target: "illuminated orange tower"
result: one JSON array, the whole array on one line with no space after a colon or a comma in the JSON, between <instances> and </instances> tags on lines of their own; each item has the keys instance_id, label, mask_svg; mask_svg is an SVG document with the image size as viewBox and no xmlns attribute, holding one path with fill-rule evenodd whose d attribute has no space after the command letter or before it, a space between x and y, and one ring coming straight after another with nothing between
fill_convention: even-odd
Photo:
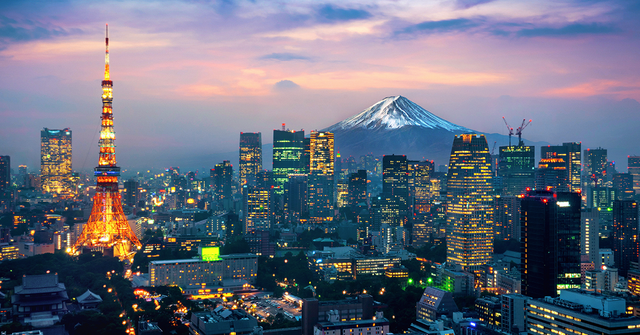
<instances>
[{"instance_id":1,"label":"illuminated orange tower","mask_svg":"<svg viewBox=\"0 0 640 335\"><path fill-rule=\"evenodd\" d=\"M118 188L118 178L121 169L116 165L115 144L115 133L113 129L112 98L112 87L113 83L110 79L109 64L109 41L107 24L106 34L105 74L102 83L102 103L101 128L99 144L100 149L99 164L94 171L97 181L96 193L93 199L93 205L90 217L74 246L74 253L80 253L82 249L106 251L112 250L114 256L118 256L122 259L129 258L134 254L136 249L141 247L141 243L131 229L122 209L121 198Z\"/></svg>"}]
</instances>

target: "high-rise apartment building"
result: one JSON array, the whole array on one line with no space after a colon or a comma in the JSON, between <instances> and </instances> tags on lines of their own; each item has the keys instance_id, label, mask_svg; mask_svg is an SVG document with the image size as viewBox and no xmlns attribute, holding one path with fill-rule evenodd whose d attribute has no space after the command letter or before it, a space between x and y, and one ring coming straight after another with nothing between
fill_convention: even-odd
<instances>
[{"instance_id":1,"label":"high-rise apartment building","mask_svg":"<svg viewBox=\"0 0 640 335\"><path fill-rule=\"evenodd\" d=\"M474 271L491 260L493 252L493 206L491 164L491 159L485 135L463 134L454 138L449 165L447 180L447 261L462 266L465 270Z\"/></svg>"},{"instance_id":2,"label":"high-rise apartment building","mask_svg":"<svg viewBox=\"0 0 640 335\"><path fill-rule=\"evenodd\" d=\"M527 187L532 188L536 185L534 184L535 162L535 147L531 146L503 146L499 148L498 172L498 176L502 178L503 186L502 194L506 196L516 196L524 193Z\"/></svg>"},{"instance_id":3,"label":"high-rise apartment building","mask_svg":"<svg viewBox=\"0 0 640 335\"><path fill-rule=\"evenodd\" d=\"M598 148L596 149L588 149L584 151L585 161L585 173L589 179L588 180L588 185L600 186L604 184L606 176L607 162L607 149Z\"/></svg>"},{"instance_id":4,"label":"high-rise apartment building","mask_svg":"<svg viewBox=\"0 0 640 335\"><path fill-rule=\"evenodd\" d=\"M636 195L640 195L640 156L628 156L628 173L632 175L633 177L633 188Z\"/></svg>"},{"instance_id":5,"label":"high-rise apartment building","mask_svg":"<svg viewBox=\"0 0 640 335\"><path fill-rule=\"evenodd\" d=\"M73 197L74 193L72 178L72 131L68 128L60 130L44 128L41 132L41 186L43 191L52 195L67 198Z\"/></svg>"},{"instance_id":6,"label":"high-rise apartment building","mask_svg":"<svg viewBox=\"0 0 640 335\"><path fill-rule=\"evenodd\" d=\"M586 262L593 264L595 269L600 269L601 265L601 259L599 251L599 214L596 208L581 212L581 254L586 257Z\"/></svg>"},{"instance_id":7,"label":"high-rise apartment building","mask_svg":"<svg viewBox=\"0 0 640 335\"><path fill-rule=\"evenodd\" d=\"M625 276L630 268L631 262L638 262L640 254L638 234L639 233L638 220L638 205L636 201L632 200L616 200L613 204L613 226L612 231L613 247L615 263L621 276Z\"/></svg>"},{"instance_id":8,"label":"high-rise apartment building","mask_svg":"<svg viewBox=\"0 0 640 335\"><path fill-rule=\"evenodd\" d=\"M285 185L288 180L288 175L296 173L304 173L305 167L304 159L305 155L305 145L304 130L299 131L287 130L274 130L273 135L273 173L275 192L280 195L284 194Z\"/></svg>"},{"instance_id":9,"label":"high-rise apartment building","mask_svg":"<svg viewBox=\"0 0 640 335\"><path fill-rule=\"evenodd\" d=\"M244 185L255 186L257 174L262 170L262 146L261 133L246 133L242 132L240 135L239 162L240 184L242 186Z\"/></svg>"},{"instance_id":10,"label":"high-rise apartment building","mask_svg":"<svg viewBox=\"0 0 640 335\"><path fill-rule=\"evenodd\" d=\"M571 188L570 189L571 192L580 192L582 188L581 185L581 171L582 167L581 146L581 142L569 142L567 143L563 143L563 147L567 148L568 159L569 165L568 169Z\"/></svg>"}]
</instances>

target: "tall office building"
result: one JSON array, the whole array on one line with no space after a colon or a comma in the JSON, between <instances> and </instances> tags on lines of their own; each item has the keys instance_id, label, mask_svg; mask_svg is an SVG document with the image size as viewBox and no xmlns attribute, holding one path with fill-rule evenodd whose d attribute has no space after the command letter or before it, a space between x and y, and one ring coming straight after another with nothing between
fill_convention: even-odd
<instances>
[{"instance_id":1,"label":"tall office building","mask_svg":"<svg viewBox=\"0 0 640 335\"><path fill-rule=\"evenodd\" d=\"M317 222L322 221L329 221L333 219L334 189L334 137L333 133L325 132L312 131L309 140L309 161L308 196L309 214L310 218Z\"/></svg>"},{"instance_id":2,"label":"tall office building","mask_svg":"<svg viewBox=\"0 0 640 335\"><path fill-rule=\"evenodd\" d=\"M628 173L632 175L633 177L633 187L635 194L636 195L640 195L640 156L628 156Z\"/></svg>"},{"instance_id":3,"label":"tall office building","mask_svg":"<svg viewBox=\"0 0 640 335\"><path fill-rule=\"evenodd\" d=\"M316 173L334 176L334 134L329 132L324 132L312 131L310 135L309 149L310 163L310 173Z\"/></svg>"},{"instance_id":4,"label":"tall office building","mask_svg":"<svg viewBox=\"0 0 640 335\"><path fill-rule=\"evenodd\" d=\"M408 165L410 175L409 176L409 202L413 205L412 212L415 213L424 214L429 212L431 207L431 177L434 172L434 165L433 161L411 161Z\"/></svg>"},{"instance_id":5,"label":"tall office building","mask_svg":"<svg viewBox=\"0 0 640 335\"><path fill-rule=\"evenodd\" d=\"M535 147L531 146L503 146L499 148L498 172L498 176L502 178L503 188L502 194L506 196L516 196L524 193L527 187L532 188L536 185L534 184L535 162Z\"/></svg>"},{"instance_id":6,"label":"tall office building","mask_svg":"<svg viewBox=\"0 0 640 335\"><path fill-rule=\"evenodd\" d=\"M579 193L561 192L556 192L558 231L557 237L558 245L558 277L557 290L581 288L581 198Z\"/></svg>"},{"instance_id":7,"label":"tall office building","mask_svg":"<svg viewBox=\"0 0 640 335\"><path fill-rule=\"evenodd\" d=\"M392 225L399 225L406 216L409 203L409 187L408 183L409 179L408 162L405 155L385 155L383 158L383 176L382 203L382 222Z\"/></svg>"},{"instance_id":8,"label":"tall office building","mask_svg":"<svg viewBox=\"0 0 640 335\"><path fill-rule=\"evenodd\" d=\"M566 171L566 190L563 186L563 191L578 192L581 190L581 143L571 142L569 143L564 143L560 146L545 146L541 147L541 159L551 159L548 161L551 166L555 167L559 166L560 160L564 163L564 171Z\"/></svg>"},{"instance_id":9,"label":"tall office building","mask_svg":"<svg viewBox=\"0 0 640 335\"><path fill-rule=\"evenodd\" d=\"M638 238L639 229L638 224L638 205L636 201L632 200L616 200L613 204L613 224L612 233L614 257L616 266L621 276L625 276L630 268L630 262L638 262L640 254L639 245L640 241Z\"/></svg>"},{"instance_id":10,"label":"tall office building","mask_svg":"<svg viewBox=\"0 0 640 335\"><path fill-rule=\"evenodd\" d=\"M535 188L539 190L544 190L551 189L560 192L568 192L571 187L567 160L566 162L564 157L555 156L550 158L541 158L535 174L536 178L535 183Z\"/></svg>"},{"instance_id":11,"label":"tall office building","mask_svg":"<svg viewBox=\"0 0 640 335\"><path fill-rule=\"evenodd\" d=\"M588 185L599 186L603 185L606 180L607 158L607 149L598 148L596 149L588 149L584 151L585 161L585 173L588 178Z\"/></svg>"},{"instance_id":12,"label":"tall office building","mask_svg":"<svg viewBox=\"0 0 640 335\"><path fill-rule=\"evenodd\" d=\"M493 206L491 164L491 159L485 135L463 134L454 138L449 165L447 180L447 261L461 266L468 271L475 271L491 260L493 251Z\"/></svg>"},{"instance_id":13,"label":"tall office building","mask_svg":"<svg viewBox=\"0 0 640 335\"><path fill-rule=\"evenodd\" d=\"M348 183L348 200L349 206L351 213L355 215L359 214L362 209L368 209L367 184L367 170L358 170L358 172L350 175Z\"/></svg>"},{"instance_id":14,"label":"tall office building","mask_svg":"<svg viewBox=\"0 0 640 335\"><path fill-rule=\"evenodd\" d=\"M11 171L10 156L0 156L0 198L8 190L11 185Z\"/></svg>"},{"instance_id":15,"label":"tall office building","mask_svg":"<svg viewBox=\"0 0 640 335\"><path fill-rule=\"evenodd\" d=\"M599 252L599 212L594 208L581 212L581 254L586 257L586 262L593 263L595 269L600 269L601 265L601 260Z\"/></svg>"},{"instance_id":16,"label":"tall office building","mask_svg":"<svg viewBox=\"0 0 640 335\"><path fill-rule=\"evenodd\" d=\"M245 220L244 235L256 230L270 230L272 216L271 209L271 200L270 191L271 190L253 187L243 187L244 207L244 212Z\"/></svg>"},{"instance_id":17,"label":"tall office building","mask_svg":"<svg viewBox=\"0 0 640 335\"><path fill-rule=\"evenodd\" d=\"M123 202L126 206L135 207L138 205L139 195L139 184L135 179L131 179L124 182Z\"/></svg>"},{"instance_id":18,"label":"tall office building","mask_svg":"<svg viewBox=\"0 0 640 335\"><path fill-rule=\"evenodd\" d=\"M288 130L284 130L284 123L283 130L274 130L273 135L273 173L275 192L280 195L284 194L284 190L289 174L304 173L305 167L304 159L305 155L305 145L304 130L298 131Z\"/></svg>"},{"instance_id":19,"label":"tall office building","mask_svg":"<svg viewBox=\"0 0 640 335\"><path fill-rule=\"evenodd\" d=\"M262 171L262 148L261 133L246 133L242 132L240 135L239 162L240 184L242 186L246 185L255 186L256 182L256 177L259 172Z\"/></svg>"},{"instance_id":20,"label":"tall office building","mask_svg":"<svg viewBox=\"0 0 640 335\"><path fill-rule=\"evenodd\" d=\"M579 193L557 192L542 190L528 192L522 200L521 205L521 255L523 268L522 275L522 291L524 295L536 298L547 296L556 296L559 290L575 288L581 288L581 247L580 243L581 233L581 199Z\"/></svg>"},{"instance_id":21,"label":"tall office building","mask_svg":"<svg viewBox=\"0 0 640 335\"><path fill-rule=\"evenodd\" d=\"M312 172L308 177L308 197L309 215L310 219L317 223L333 220L334 215L333 200L333 179L331 175L323 174L316 172Z\"/></svg>"},{"instance_id":22,"label":"tall office building","mask_svg":"<svg viewBox=\"0 0 640 335\"><path fill-rule=\"evenodd\" d=\"M616 200L629 199L633 199L634 195L633 183L633 175L629 173L615 173L613 176L613 187L616 193Z\"/></svg>"},{"instance_id":23,"label":"tall office building","mask_svg":"<svg viewBox=\"0 0 640 335\"><path fill-rule=\"evenodd\" d=\"M568 160L569 164L568 171L569 169L570 188L570 192L581 192L581 173L582 167L581 146L581 142L569 142L567 143L563 143L563 147L567 148Z\"/></svg>"},{"instance_id":24,"label":"tall office building","mask_svg":"<svg viewBox=\"0 0 640 335\"><path fill-rule=\"evenodd\" d=\"M291 221L296 222L302 219L308 218L308 174L291 174L289 177L289 182L287 183L286 196L286 205L289 217Z\"/></svg>"},{"instance_id":25,"label":"tall office building","mask_svg":"<svg viewBox=\"0 0 640 335\"><path fill-rule=\"evenodd\" d=\"M230 162L225 160L221 163L216 164L214 169L211 170L212 185L214 189L215 200L218 201L219 208L230 209L233 201L232 196L232 180L233 168Z\"/></svg>"},{"instance_id":26,"label":"tall office building","mask_svg":"<svg viewBox=\"0 0 640 335\"><path fill-rule=\"evenodd\" d=\"M522 294L534 298L542 298L546 296L555 297L557 293L558 275L558 241L557 201L552 191L529 191L521 201L521 236Z\"/></svg>"},{"instance_id":27,"label":"tall office building","mask_svg":"<svg viewBox=\"0 0 640 335\"><path fill-rule=\"evenodd\" d=\"M41 132L41 186L43 191L52 195L67 198L73 197L74 191L72 180L72 131L68 128L60 130L44 128Z\"/></svg>"},{"instance_id":28,"label":"tall office building","mask_svg":"<svg viewBox=\"0 0 640 335\"><path fill-rule=\"evenodd\" d=\"M507 240L511 239L520 240L520 198L517 196L496 196L495 200L494 223L495 221L494 230L494 235L496 239L503 240Z\"/></svg>"}]
</instances>

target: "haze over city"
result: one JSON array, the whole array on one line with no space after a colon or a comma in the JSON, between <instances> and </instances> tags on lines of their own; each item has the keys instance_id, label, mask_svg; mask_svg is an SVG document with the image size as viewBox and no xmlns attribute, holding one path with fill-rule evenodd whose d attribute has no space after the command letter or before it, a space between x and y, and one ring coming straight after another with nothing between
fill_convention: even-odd
<instances>
[{"instance_id":1,"label":"haze over city","mask_svg":"<svg viewBox=\"0 0 640 335\"><path fill-rule=\"evenodd\" d=\"M111 3L75 1L45 2L2 1L0 9L0 152L35 170L39 164L41 128L73 129L73 168L78 171L89 170L95 165L102 63L104 23L110 23L112 76L119 165L126 169L180 167L188 169L209 169L221 159L237 159L238 134L242 131L262 132L264 144L271 143L271 131L285 122L290 129L322 129L358 113L387 96L402 95L450 122L483 132L506 134L502 116L515 125L523 119L533 119L523 138L555 144L581 140L584 148L603 146L621 170L626 168L626 156L640 153L636 148L640 136L635 128L640 120L639 50L638 31L640 7L636 1L471 1L404 1L292 1L270 2L234 1L156 1ZM213 155L236 152L228 157Z\"/></svg>"}]
</instances>

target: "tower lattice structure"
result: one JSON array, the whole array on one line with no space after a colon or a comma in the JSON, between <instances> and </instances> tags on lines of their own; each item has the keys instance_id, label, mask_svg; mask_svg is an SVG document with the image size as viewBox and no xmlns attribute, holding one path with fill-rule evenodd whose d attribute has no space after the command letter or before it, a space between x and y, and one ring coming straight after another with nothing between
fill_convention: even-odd
<instances>
[{"instance_id":1,"label":"tower lattice structure","mask_svg":"<svg viewBox=\"0 0 640 335\"><path fill-rule=\"evenodd\" d=\"M109 62L109 41L107 24L105 40L106 44L104 80L102 82L102 103L101 128L99 144L99 165L93 170L97 180L96 194L93 199L93 205L90 217L74 246L74 251L80 253L81 249L100 250L112 249L114 255L122 259L129 258L137 249L141 248L141 243L132 231L124 214L121 202L121 196L118 189L118 178L121 169L116 165L115 144L115 133L113 127L112 100L112 89L113 83L110 79Z\"/></svg>"}]
</instances>

